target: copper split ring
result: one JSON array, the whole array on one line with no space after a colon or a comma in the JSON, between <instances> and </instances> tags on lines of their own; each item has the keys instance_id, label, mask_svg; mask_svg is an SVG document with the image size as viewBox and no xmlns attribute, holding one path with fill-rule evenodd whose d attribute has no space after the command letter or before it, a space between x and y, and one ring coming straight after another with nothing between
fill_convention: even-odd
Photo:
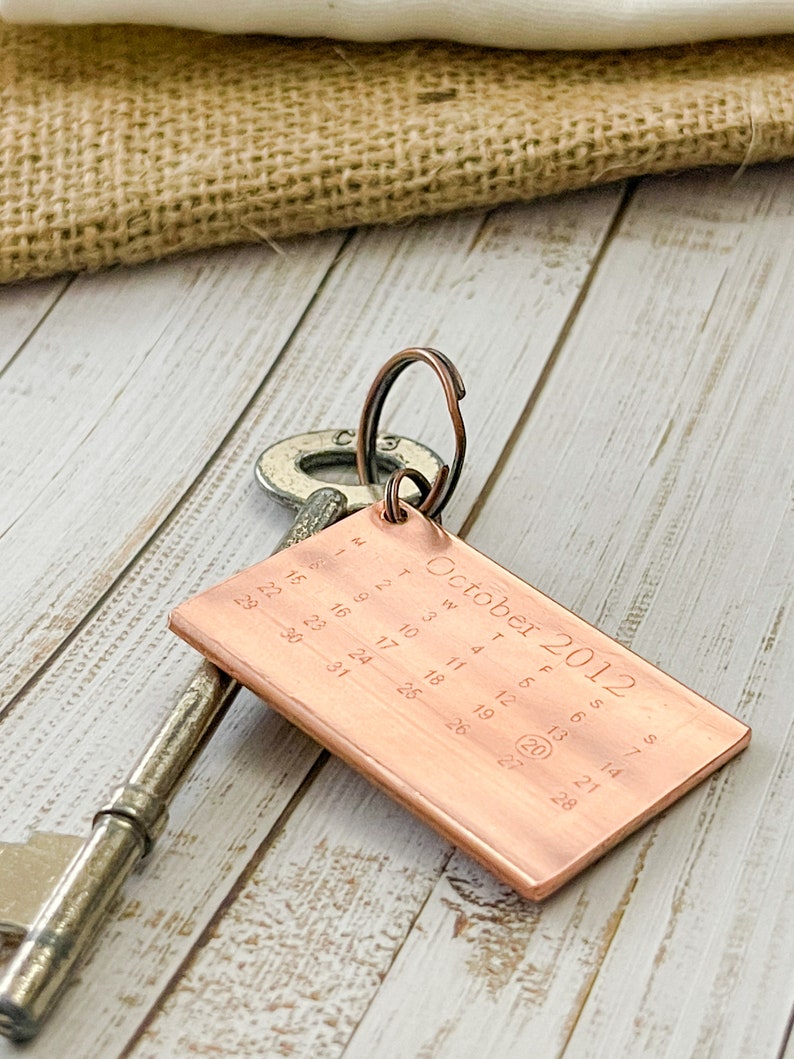
<instances>
[{"instance_id":1,"label":"copper split ring","mask_svg":"<svg viewBox=\"0 0 794 1059\"><path fill-rule=\"evenodd\" d=\"M455 454L451 465L443 464L431 485L421 473L410 467L393 472L385 486L385 517L392 522L402 522L405 517L398 494L400 484L406 477L418 485L423 496L417 509L430 518L437 519L450 499L459 479L466 450L466 433L459 405L466 391L458 370L448 357L434 349L422 347L410 347L394 355L379 372L366 397L358 431L356 461L359 478L363 485L375 484L378 476L375 443L382 408L391 387L402 371L412 363L421 361L433 369L442 384L455 435Z\"/></svg>"}]
</instances>

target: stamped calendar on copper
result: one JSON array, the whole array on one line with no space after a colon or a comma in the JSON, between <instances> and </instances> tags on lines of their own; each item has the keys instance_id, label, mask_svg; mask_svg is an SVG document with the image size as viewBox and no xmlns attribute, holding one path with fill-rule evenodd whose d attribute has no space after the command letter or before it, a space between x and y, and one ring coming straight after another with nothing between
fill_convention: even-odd
<instances>
[{"instance_id":1,"label":"stamped calendar on copper","mask_svg":"<svg viewBox=\"0 0 794 1059\"><path fill-rule=\"evenodd\" d=\"M542 899L744 748L750 739L750 729L414 510L400 523L387 522L379 503L254 566L176 608L170 625L179 635L525 896Z\"/></svg>"}]
</instances>

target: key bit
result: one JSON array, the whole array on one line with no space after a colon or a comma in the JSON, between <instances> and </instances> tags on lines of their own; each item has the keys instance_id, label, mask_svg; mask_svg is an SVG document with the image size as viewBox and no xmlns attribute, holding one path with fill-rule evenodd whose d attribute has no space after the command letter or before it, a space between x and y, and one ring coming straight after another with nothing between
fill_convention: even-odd
<instances>
[{"instance_id":1,"label":"key bit","mask_svg":"<svg viewBox=\"0 0 794 1059\"><path fill-rule=\"evenodd\" d=\"M34 832L25 843L0 843L0 933L15 936L24 935L31 927L40 909L84 841L78 836L41 832Z\"/></svg>"}]
</instances>

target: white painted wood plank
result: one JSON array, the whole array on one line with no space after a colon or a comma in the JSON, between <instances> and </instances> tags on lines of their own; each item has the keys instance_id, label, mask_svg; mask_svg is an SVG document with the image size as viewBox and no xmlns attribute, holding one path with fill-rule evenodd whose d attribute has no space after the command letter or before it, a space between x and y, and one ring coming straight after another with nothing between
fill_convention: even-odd
<instances>
[{"instance_id":1,"label":"white painted wood plank","mask_svg":"<svg viewBox=\"0 0 794 1059\"><path fill-rule=\"evenodd\" d=\"M289 857L276 856L275 870L257 871L225 915L221 926L222 956L214 933L209 943L214 955L209 971L202 958L189 967L163 1017L158 1017L131 1053L139 1059L176 1055L210 1055L221 1041L228 1054L239 1056L278 1056L323 1056L339 1054L361 1015L361 999L375 994L392 960L395 946L410 930L417 911L448 857L446 845L431 829L418 827L413 841L405 845L404 810L333 758L311 790L316 798L331 799L340 823L329 846L326 821L305 798L290 820L290 836L276 839L275 853L285 840L291 846ZM312 1009L323 1013L307 1027L305 1021Z\"/></svg>"},{"instance_id":2,"label":"white painted wood plank","mask_svg":"<svg viewBox=\"0 0 794 1059\"><path fill-rule=\"evenodd\" d=\"M532 581L755 726L755 740L747 754L542 907L525 905L506 923L508 896L458 853L454 856L345 1056L479 1056L776 1056L789 1018L794 942L787 924L794 867L786 812L794 790L790 712L781 693L794 676L782 622L793 557L789 517L794 376L789 322L794 226L786 173L765 169L735 188L701 175L646 183L625 219L570 336L570 343L469 539ZM544 513L506 540L500 511L521 505Z\"/></svg>"},{"instance_id":3,"label":"white painted wood plank","mask_svg":"<svg viewBox=\"0 0 794 1059\"><path fill-rule=\"evenodd\" d=\"M468 419L484 424L471 470L474 495L482 487L562 326L621 196L613 188L555 203L499 212L483 228L480 216L458 217L397 231L373 231L357 236L331 275L285 356L194 489L76 638L5 718L0 765L14 794L7 811L7 838L21 838L30 826L82 831L109 787L122 776L195 662L191 651L163 629L164 613L175 601L270 551L289 518L269 504L252 483L251 462L262 446L280 436L315 426L354 424L368 383L387 355L406 343L432 340L448 349L464 346L461 362L468 375L492 383L473 388ZM173 807L171 824L150 866L127 887L125 904L50 1025L28 1052L33 1055L81 1056L89 1023L94 1056L116 1056L143 1020L268 832L317 751L307 740L245 694L212 741ZM408 406L389 406L394 428L444 443L443 401L429 372L425 387L415 378ZM494 290L511 295L510 311L494 310ZM532 309L537 328L528 334L524 322ZM519 380L507 373L523 354Z\"/></svg>"},{"instance_id":4,"label":"white painted wood plank","mask_svg":"<svg viewBox=\"0 0 794 1059\"><path fill-rule=\"evenodd\" d=\"M790 314L794 257L794 209L784 184L769 216L758 226L759 240L746 248L744 272L727 277L700 346L718 350L704 396L714 411L708 443L697 450L688 435L691 423L708 412L695 404L691 418L674 424L665 444L674 446L684 471L661 483L658 496L673 513L664 539L655 525L655 558L642 557L646 575L632 599L621 593L628 620L620 626L649 650L645 626L652 613L674 614L685 606L693 636L666 622L663 632L686 668L686 680L706 688L711 698L741 712L754 729L754 745L739 765L688 803L678 826L661 828L608 959L591 993L571 1045L570 1055L590 1055L592 1038L611 1041L628 1055L778 1056L794 1001L794 937L790 928L794 878L794 849L789 808L794 798L794 729L787 699L794 675L791 616L794 539L791 520L794 384ZM646 938L642 953L631 943L638 931ZM634 1020L613 1018L617 1010L634 1010ZM669 568L675 563L682 571L677 583Z\"/></svg>"},{"instance_id":5,"label":"white painted wood plank","mask_svg":"<svg viewBox=\"0 0 794 1059\"><path fill-rule=\"evenodd\" d=\"M2 400L10 409L1 429L4 448L17 450L0 482L7 502L0 549L5 588L0 605L0 635L5 646L7 671L2 694L6 703L87 613L173 507L251 397L292 330L342 242L338 234L296 244L290 257L275 255L269 248L251 247L230 258L208 253L178 263L77 279L1 379Z\"/></svg>"},{"instance_id":6,"label":"white painted wood plank","mask_svg":"<svg viewBox=\"0 0 794 1059\"><path fill-rule=\"evenodd\" d=\"M790 338L782 318L789 301L790 245L776 237L789 226L785 171L769 169L754 173L734 189L724 174L646 182L608 254L557 366L470 538L473 543L728 707L735 707L779 601L782 571L771 563L788 494L780 488L791 459L785 385L790 385ZM665 1042L666 1051L632 1052L636 1006L620 995L606 1003L619 1038L595 1022L584 1032L588 995L616 935L625 959L612 973L613 988L639 992L647 979L633 977L638 966L667 951L672 897L692 850L707 890L688 894L703 925L736 870L737 854L760 818L776 850L785 836L748 801L748 777L757 760L758 733L749 754L541 907L522 901L457 853L435 889L432 869L441 861L424 828L336 765L311 789L272 846L133 1052L137 1059L190 1052L209 1055L221 1027L225 1046L235 1054L255 1054L257 1042L272 1041L275 1055L371 1057L560 1055L580 1018L570 1054L694 1054ZM674 962L680 986L719 1001L726 980L695 982L686 932L679 928ZM353 930L334 903L345 878L355 881L355 894L378 894ZM781 982L789 952L764 953L762 929L752 944L767 974ZM769 999L775 1037L788 1012L779 991ZM650 904L629 931L622 926L640 893ZM742 906L730 905L736 947L743 934ZM676 1000L659 993L650 1012L676 1011ZM761 534L749 535L760 503L767 516ZM345 809L358 798L383 821ZM780 916L785 894L778 887L769 916ZM264 944L245 925L267 924ZM345 1042L358 1016L362 1022L345 1052ZM406 897L419 918L412 930ZM224 995L234 1018L220 1011ZM740 998L736 1019L748 1018Z\"/></svg>"},{"instance_id":7,"label":"white painted wood plank","mask_svg":"<svg viewBox=\"0 0 794 1059\"><path fill-rule=\"evenodd\" d=\"M50 280L9 286L0 286L0 374L17 354L36 326L57 301L69 284L70 280L62 277ZM5 414L5 402L2 408Z\"/></svg>"},{"instance_id":8,"label":"white painted wood plank","mask_svg":"<svg viewBox=\"0 0 794 1059\"><path fill-rule=\"evenodd\" d=\"M157 345L174 321L191 315L184 302L194 296L198 306L204 293L193 291L202 269L199 261L172 271L156 265L135 274L133 283L120 283L114 273L76 279L67 295L50 312L47 322L0 379L0 399L4 412L0 428L0 448L9 455L0 469L0 491L4 498L0 531L4 536L40 496L48 506L60 475L69 478L72 464L80 461L80 450L109 419L119 414L118 403L139 372L144 372L150 356L163 360L163 376L170 352ZM95 476L106 473L107 449L96 450ZM178 423L179 403L174 401L174 422ZM32 517L41 520L40 507ZM119 492L109 484L106 492ZM157 463L166 462L158 452Z\"/></svg>"}]
</instances>

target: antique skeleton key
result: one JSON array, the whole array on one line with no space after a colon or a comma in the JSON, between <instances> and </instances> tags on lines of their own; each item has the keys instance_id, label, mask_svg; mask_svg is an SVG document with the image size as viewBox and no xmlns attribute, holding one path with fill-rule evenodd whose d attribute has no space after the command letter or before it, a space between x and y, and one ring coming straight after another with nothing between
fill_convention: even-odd
<instances>
[{"instance_id":1,"label":"antique skeleton key","mask_svg":"<svg viewBox=\"0 0 794 1059\"><path fill-rule=\"evenodd\" d=\"M396 355L383 367L366 400L358 438L357 464L362 481L373 481L378 465L373 443L383 401L395 377L414 360L431 366L443 384L456 435L456 459L429 483L417 467L399 468L389 477L384 499L283 553L272 557L177 607L170 618L172 629L524 896L543 899L742 750L750 740L749 728L440 527L437 519L460 473L466 438L458 407L464 389L452 364L435 350L413 348ZM400 482L407 477L420 484L423 496L417 510L398 496Z\"/></svg>"},{"instance_id":2,"label":"antique skeleton key","mask_svg":"<svg viewBox=\"0 0 794 1059\"><path fill-rule=\"evenodd\" d=\"M127 877L142 858L146 857L166 825L168 804L239 688L238 682L214 665L204 662L128 778L96 816L89 838L36 832L25 845L0 844L0 931L24 937L0 981L0 1033L20 1041L35 1036ZM352 470L355 458L356 431L340 430L304 434L273 445L260 456L256 466L257 481L272 496L298 511L292 526L275 551L283 551L351 513L372 503L380 494L378 486L333 481L324 486L324 475L342 477L345 467ZM421 467L423 476L434 478L442 461L427 447L399 436L379 435L376 458L380 476L409 467Z\"/></svg>"}]
</instances>

